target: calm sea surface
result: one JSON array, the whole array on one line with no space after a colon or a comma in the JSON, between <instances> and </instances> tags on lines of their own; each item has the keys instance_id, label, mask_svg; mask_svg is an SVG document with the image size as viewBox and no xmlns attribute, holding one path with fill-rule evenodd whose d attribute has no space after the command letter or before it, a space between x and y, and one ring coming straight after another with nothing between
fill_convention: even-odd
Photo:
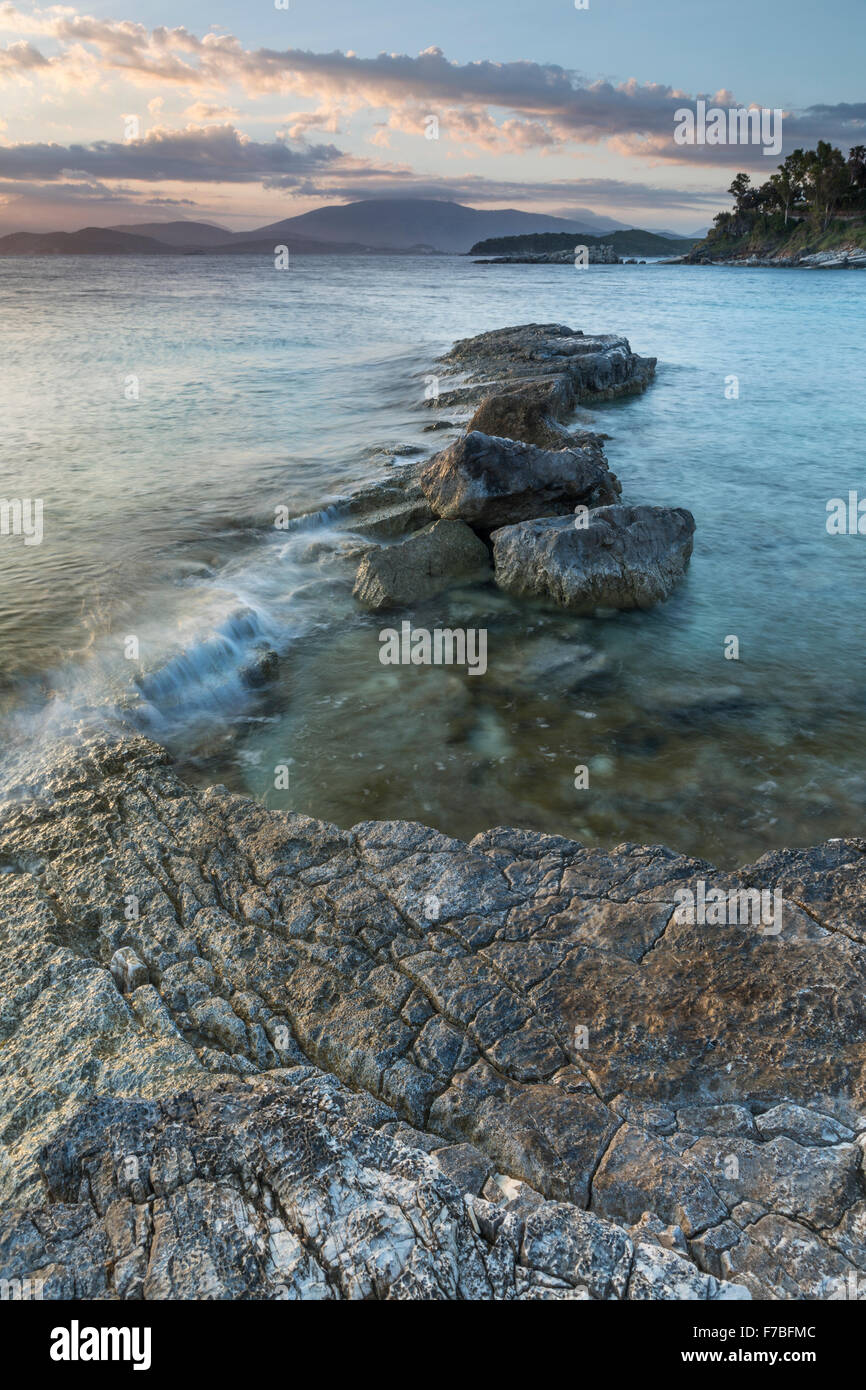
<instances>
[{"instance_id":1,"label":"calm sea surface","mask_svg":"<svg viewBox=\"0 0 866 1390\"><path fill-rule=\"evenodd\" d=\"M866 536L827 534L827 500L866 490L862 424L866 359L866 274L674 267L481 267L464 258L297 258L287 273L258 258L0 259L2 497L43 499L43 543L0 536L0 703L5 747L81 710L124 711L178 755L185 774L348 825L364 818L407 817L464 837L493 824L519 824L610 846L625 840L659 841L732 865L774 847L866 832ZM383 478L451 437L426 431L425 378L454 339L529 320L626 333L635 351L659 357L657 380L644 396L582 412L580 422L610 434L607 452L628 501L685 505L696 515L695 553L687 580L668 603L650 612L592 621L508 599L493 587L456 591L407 615L415 624L487 627L487 675L379 664L379 619L358 613L351 598L350 538L338 502L359 483ZM252 647L263 640L281 653L275 688L250 694L238 674ZM313 516L289 532L273 529L275 507ZM575 767L589 767L589 788L575 790ZM739 638L739 661L724 659L728 637ZM725 398L730 377L738 378L739 398Z\"/></svg>"}]
</instances>

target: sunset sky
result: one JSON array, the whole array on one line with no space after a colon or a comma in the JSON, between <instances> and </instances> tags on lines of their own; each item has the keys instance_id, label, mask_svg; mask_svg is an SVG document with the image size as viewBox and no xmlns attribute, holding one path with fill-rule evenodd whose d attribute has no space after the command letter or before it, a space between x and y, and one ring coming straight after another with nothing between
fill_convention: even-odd
<instances>
[{"instance_id":1,"label":"sunset sky","mask_svg":"<svg viewBox=\"0 0 866 1390\"><path fill-rule=\"evenodd\" d=\"M84 9L66 5L39 8L0 3L0 233L188 217L244 229L332 202L382 196L450 198L480 207L514 207L567 215L584 207L634 225L693 232L729 202L724 190L739 167L765 179L777 163L755 147L674 145L674 110L702 96L719 104L783 109L785 151L826 138L844 147L866 141L866 3L862 0L827 0L820 7L802 0L589 0L589 9L575 10L574 0L440 0L434 4L349 0L288 0L288 10L271 1L103 0ZM439 139L426 139L430 115L438 119Z\"/></svg>"}]
</instances>

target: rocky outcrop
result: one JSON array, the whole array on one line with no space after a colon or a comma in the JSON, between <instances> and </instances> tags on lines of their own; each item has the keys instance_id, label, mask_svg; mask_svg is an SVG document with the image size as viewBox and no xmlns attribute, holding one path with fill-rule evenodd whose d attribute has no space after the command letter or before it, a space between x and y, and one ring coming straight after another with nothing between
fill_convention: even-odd
<instances>
[{"instance_id":1,"label":"rocky outcrop","mask_svg":"<svg viewBox=\"0 0 866 1390\"><path fill-rule=\"evenodd\" d=\"M653 376L657 359L640 357L632 352L628 340L620 335L587 335L561 324L527 324L501 329L458 341L442 361L448 376L459 375L460 383L443 392L430 404L479 404L484 398L530 385L549 389L553 394L553 406L559 419L566 417L578 403L612 399L645 390Z\"/></svg>"},{"instance_id":2,"label":"rocky outcrop","mask_svg":"<svg viewBox=\"0 0 866 1390\"><path fill-rule=\"evenodd\" d=\"M366 608L377 611L427 599L457 583L489 578L489 555L486 547L468 526L458 520L441 520L395 544L372 549L364 557L359 568L353 592L356 599Z\"/></svg>"},{"instance_id":3,"label":"rocky outcrop","mask_svg":"<svg viewBox=\"0 0 866 1390\"><path fill-rule=\"evenodd\" d=\"M563 378L554 378L485 397L467 424L467 432L479 431L483 434L517 440L549 449L559 449L571 446L576 442L575 438L558 420L558 416L566 416L570 410L571 396ZM594 445L600 449L603 436L584 432L579 438L581 443Z\"/></svg>"},{"instance_id":4,"label":"rocky outcrop","mask_svg":"<svg viewBox=\"0 0 866 1390\"><path fill-rule=\"evenodd\" d=\"M509 1197L492 1181L488 1200L472 1190L489 1165L471 1146L415 1138L388 1108L311 1067L299 1067L157 1102L107 1100L84 1108L41 1156L50 1205L45 1211L9 1214L0 1228L8 1278L39 1281L43 1298L305 1300L511 1300L678 1297L707 1300L749 1297L744 1286L717 1279L639 1233L635 1239L615 1224L565 1204Z\"/></svg>"},{"instance_id":5,"label":"rocky outcrop","mask_svg":"<svg viewBox=\"0 0 866 1390\"><path fill-rule=\"evenodd\" d=\"M759 251L751 250L732 255L717 253L710 241L705 244L701 243L690 253L681 259L681 263L749 268L851 269L866 268L866 249L854 242L815 252L805 252L799 248L793 251L784 249Z\"/></svg>"},{"instance_id":6,"label":"rocky outcrop","mask_svg":"<svg viewBox=\"0 0 866 1390\"><path fill-rule=\"evenodd\" d=\"M488 436L476 430L467 433L433 458L420 476L420 484L431 507L440 517L459 518L476 528L490 530L535 517L573 512L577 503L595 507L617 500L621 489L615 476L608 470L601 446L551 450L506 438Z\"/></svg>"},{"instance_id":7,"label":"rocky outcrop","mask_svg":"<svg viewBox=\"0 0 866 1390\"><path fill-rule=\"evenodd\" d=\"M577 252L585 255L584 264L594 264L617 265L621 263L614 247L608 244L581 245L576 243L575 247L560 251L511 253L500 256L480 259L476 264L576 264Z\"/></svg>"},{"instance_id":8,"label":"rocky outcrop","mask_svg":"<svg viewBox=\"0 0 866 1390\"><path fill-rule=\"evenodd\" d=\"M546 598L578 613L591 613L598 609L647 608L667 598L684 576L692 550L694 519L684 508L603 506L577 518L545 518L497 529L492 535L496 583L503 589L515 595Z\"/></svg>"},{"instance_id":9,"label":"rocky outcrop","mask_svg":"<svg viewBox=\"0 0 866 1390\"><path fill-rule=\"evenodd\" d=\"M46 1297L603 1298L838 1297L866 1271L866 841L852 839L770 856L732 876L660 847L624 845L609 853L531 831L495 829L466 844L411 823L363 823L348 831L213 789L197 793L179 781L165 753L144 738L81 731L8 769L0 818L2 937L0 1088L0 1278L43 1278ZM772 932L738 919L723 927L675 911L683 893L717 890L778 891L783 909Z\"/></svg>"}]
</instances>

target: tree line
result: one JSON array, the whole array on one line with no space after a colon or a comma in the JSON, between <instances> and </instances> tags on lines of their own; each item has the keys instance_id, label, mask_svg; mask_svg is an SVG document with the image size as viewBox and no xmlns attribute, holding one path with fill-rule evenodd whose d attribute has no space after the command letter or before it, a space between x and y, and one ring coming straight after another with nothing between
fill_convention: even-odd
<instances>
[{"instance_id":1,"label":"tree line","mask_svg":"<svg viewBox=\"0 0 866 1390\"><path fill-rule=\"evenodd\" d=\"M735 202L734 211L719 213L714 220L717 229L729 234L742 235L750 231L759 217L770 217L786 228L792 219L805 219L825 231L835 216L866 212L866 145L852 146L846 159L841 150L821 140L814 151L798 149L791 153L765 183L754 187L747 172L739 172L728 189Z\"/></svg>"}]
</instances>

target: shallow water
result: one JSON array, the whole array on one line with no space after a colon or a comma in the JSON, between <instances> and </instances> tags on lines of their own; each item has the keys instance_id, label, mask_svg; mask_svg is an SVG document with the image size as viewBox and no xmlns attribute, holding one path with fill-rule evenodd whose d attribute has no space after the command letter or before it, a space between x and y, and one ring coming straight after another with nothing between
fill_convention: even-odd
<instances>
[{"instance_id":1,"label":"shallow water","mask_svg":"<svg viewBox=\"0 0 866 1390\"><path fill-rule=\"evenodd\" d=\"M776 847L862 831L866 806L862 578L866 537L826 533L826 501L865 486L861 457L866 277L857 272L820 273L678 267L479 267L462 258L299 258L285 274L258 260L192 257L168 260L66 259L0 260L4 496L44 498L44 542L0 537L0 651L6 740L36 735L57 712L119 704L178 754L187 773L345 824L385 815L418 818L461 836L500 822L565 833L590 842L660 841L731 864ZM338 501L350 488L443 445L444 435L425 433L424 380L454 338L521 321L563 321L589 332L624 331L636 351L660 358L656 382L643 396L581 412L581 420L612 435L607 455L628 500L685 505L696 514L695 552L687 581L666 604L648 613L587 620L507 599L493 587L456 592L408 615L415 625L487 627L487 675L379 664L379 621L355 610ZM278 687L250 696L238 674L259 639L281 651ZM271 526L276 506L324 512L288 533ZM725 660L725 639L739 637L740 660ZM576 766L589 766L589 787L574 788ZM725 399L729 376L739 378L739 399Z\"/></svg>"}]
</instances>

